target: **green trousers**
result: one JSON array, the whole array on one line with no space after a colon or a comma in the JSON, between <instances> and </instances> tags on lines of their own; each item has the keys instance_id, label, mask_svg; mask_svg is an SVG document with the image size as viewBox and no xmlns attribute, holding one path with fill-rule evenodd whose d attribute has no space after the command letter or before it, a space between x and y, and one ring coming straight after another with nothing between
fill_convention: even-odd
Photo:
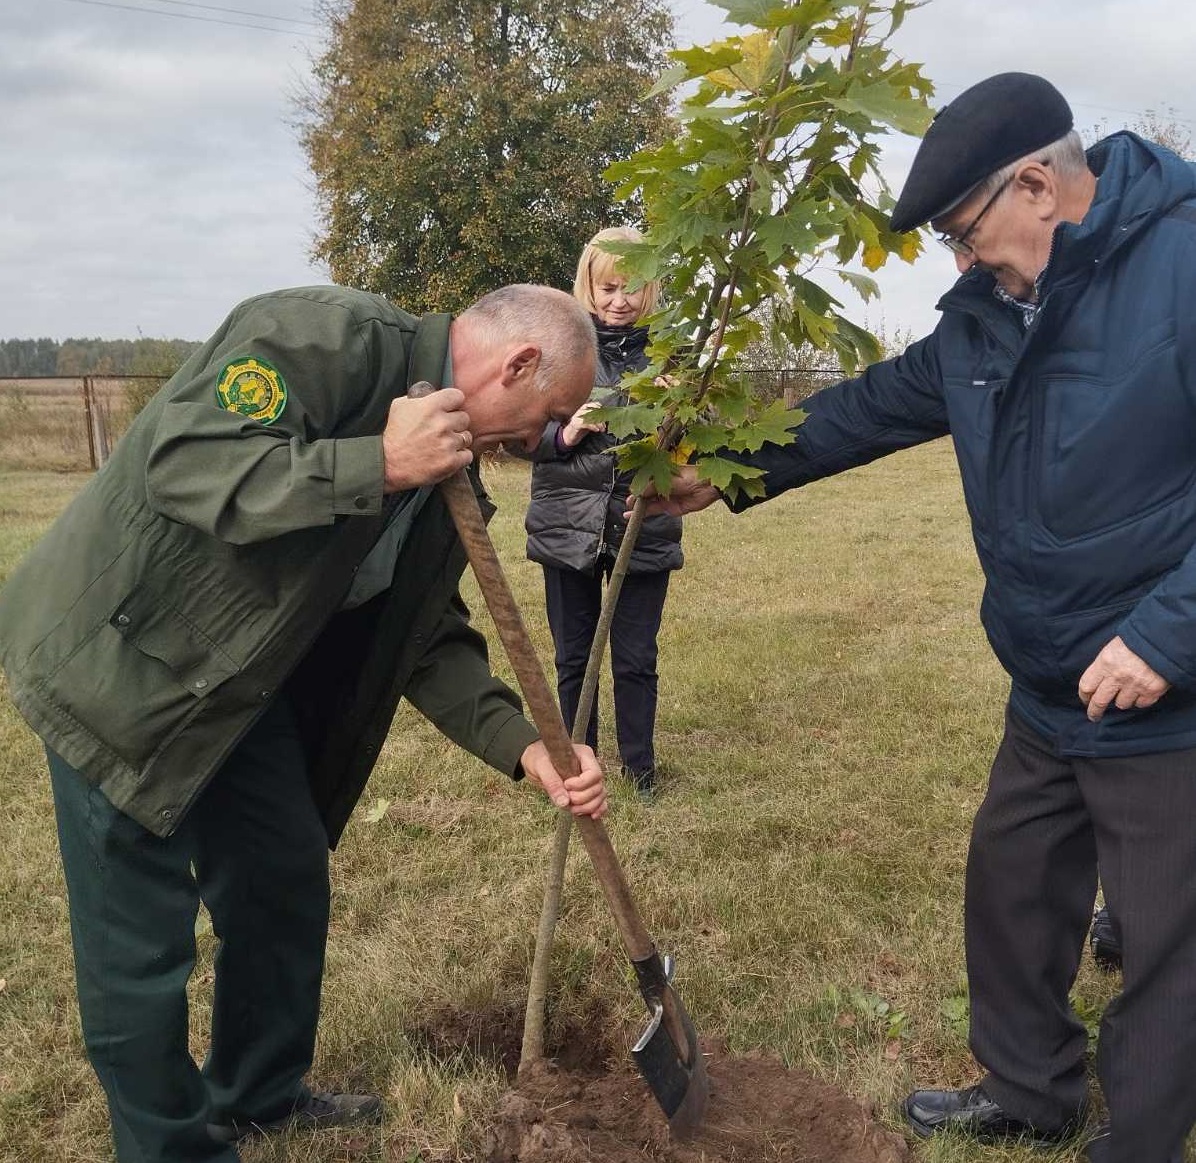
<instances>
[{"instance_id":1,"label":"green trousers","mask_svg":"<svg viewBox=\"0 0 1196 1163\"><path fill-rule=\"evenodd\" d=\"M48 754L68 894L79 1004L87 1055L107 1095L119 1163L234 1163L237 1151L210 1138L207 1123L283 1117L305 1093L303 1079L313 1059L329 908L327 836L309 793L303 756L289 706L279 699L245 737L169 838L158 838L124 815L58 755ZM186 985L196 963L195 924L201 900L209 911L218 940L210 1049L201 1069L189 1053Z\"/></svg>"}]
</instances>

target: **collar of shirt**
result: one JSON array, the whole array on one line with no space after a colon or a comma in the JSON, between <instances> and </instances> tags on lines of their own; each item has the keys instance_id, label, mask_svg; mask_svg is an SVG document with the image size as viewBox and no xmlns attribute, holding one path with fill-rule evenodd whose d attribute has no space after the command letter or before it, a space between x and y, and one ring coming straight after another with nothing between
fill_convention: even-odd
<instances>
[{"instance_id":1,"label":"collar of shirt","mask_svg":"<svg viewBox=\"0 0 1196 1163\"><path fill-rule=\"evenodd\" d=\"M1030 301L1017 298L1004 289L998 282L994 284L993 294L1000 301L1020 313L1024 327L1028 329L1032 325L1041 305L1039 298L1041 275L1035 281L1035 301Z\"/></svg>"},{"instance_id":2,"label":"collar of shirt","mask_svg":"<svg viewBox=\"0 0 1196 1163\"><path fill-rule=\"evenodd\" d=\"M1006 305L1021 313L1021 325L1027 329L1034 320L1042 303L1031 303L1029 299L1016 299L998 282L993 288L993 295Z\"/></svg>"}]
</instances>

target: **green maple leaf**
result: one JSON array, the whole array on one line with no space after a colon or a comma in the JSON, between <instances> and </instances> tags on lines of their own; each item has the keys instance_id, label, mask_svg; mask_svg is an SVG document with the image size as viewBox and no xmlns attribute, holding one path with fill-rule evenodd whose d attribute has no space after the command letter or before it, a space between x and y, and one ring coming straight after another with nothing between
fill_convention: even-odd
<instances>
[{"instance_id":1,"label":"green maple leaf","mask_svg":"<svg viewBox=\"0 0 1196 1163\"><path fill-rule=\"evenodd\" d=\"M631 484L631 492L638 494L643 492L650 481L660 496L667 496L671 490L671 484L677 468L669 452L656 447L654 443L649 441L647 451L640 461Z\"/></svg>"},{"instance_id":2,"label":"green maple leaf","mask_svg":"<svg viewBox=\"0 0 1196 1163\"><path fill-rule=\"evenodd\" d=\"M871 85L862 85L851 89L846 96L831 100L831 104L845 114L858 113L911 135L922 136L929 124L931 117L927 109L914 104L885 80Z\"/></svg>"},{"instance_id":3,"label":"green maple leaf","mask_svg":"<svg viewBox=\"0 0 1196 1163\"><path fill-rule=\"evenodd\" d=\"M708 481L723 493L732 488L742 488L745 481L763 477L763 470L718 456L701 457L696 463L697 472L700 479Z\"/></svg>"},{"instance_id":4,"label":"green maple leaf","mask_svg":"<svg viewBox=\"0 0 1196 1163\"><path fill-rule=\"evenodd\" d=\"M655 432L662 418L661 410L651 403L637 403L623 406L595 408L586 418L595 423L604 423L613 435L622 438L647 432Z\"/></svg>"},{"instance_id":5,"label":"green maple leaf","mask_svg":"<svg viewBox=\"0 0 1196 1163\"><path fill-rule=\"evenodd\" d=\"M765 442L783 446L793 443L796 434L791 430L799 425L806 419L806 413L800 409L787 409L782 401L778 400L759 412L750 422L734 432L728 442L728 447L740 451L757 451Z\"/></svg>"},{"instance_id":6,"label":"green maple leaf","mask_svg":"<svg viewBox=\"0 0 1196 1163\"><path fill-rule=\"evenodd\" d=\"M731 46L724 44L708 48L697 46L686 49L672 51L669 55L688 69L691 77L700 76L737 63L742 59L742 52Z\"/></svg>"}]
</instances>

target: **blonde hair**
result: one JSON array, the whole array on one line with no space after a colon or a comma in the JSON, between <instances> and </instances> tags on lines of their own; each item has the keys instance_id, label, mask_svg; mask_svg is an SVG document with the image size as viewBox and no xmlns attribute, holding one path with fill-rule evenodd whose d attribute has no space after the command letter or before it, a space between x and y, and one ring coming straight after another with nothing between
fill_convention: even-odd
<instances>
[{"instance_id":1,"label":"blonde hair","mask_svg":"<svg viewBox=\"0 0 1196 1163\"><path fill-rule=\"evenodd\" d=\"M626 277L620 269L620 257L600 248L599 244L605 242L625 242L638 243L644 241L643 235L637 230L628 226L618 226L601 230L586 244L579 261L573 287L574 296L590 314L597 314L593 291L594 285L612 276ZM642 307L636 322L654 311L659 300L660 280L653 280L643 284L644 295Z\"/></svg>"}]
</instances>

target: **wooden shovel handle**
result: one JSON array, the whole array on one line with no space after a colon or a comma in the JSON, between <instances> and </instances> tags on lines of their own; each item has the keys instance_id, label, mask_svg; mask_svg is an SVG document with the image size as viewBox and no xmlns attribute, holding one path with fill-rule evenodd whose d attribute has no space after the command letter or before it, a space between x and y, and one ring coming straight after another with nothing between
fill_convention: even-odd
<instances>
[{"instance_id":1,"label":"wooden shovel handle","mask_svg":"<svg viewBox=\"0 0 1196 1163\"><path fill-rule=\"evenodd\" d=\"M572 742L486 528L474 489L463 469L437 486L450 512L534 722L559 774L574 776L581 769ZM629 958L636 962L652 956L656 948L642 921L603 822L582 815L574 819L600 883Z\"/></svg>"}]
</instances>

